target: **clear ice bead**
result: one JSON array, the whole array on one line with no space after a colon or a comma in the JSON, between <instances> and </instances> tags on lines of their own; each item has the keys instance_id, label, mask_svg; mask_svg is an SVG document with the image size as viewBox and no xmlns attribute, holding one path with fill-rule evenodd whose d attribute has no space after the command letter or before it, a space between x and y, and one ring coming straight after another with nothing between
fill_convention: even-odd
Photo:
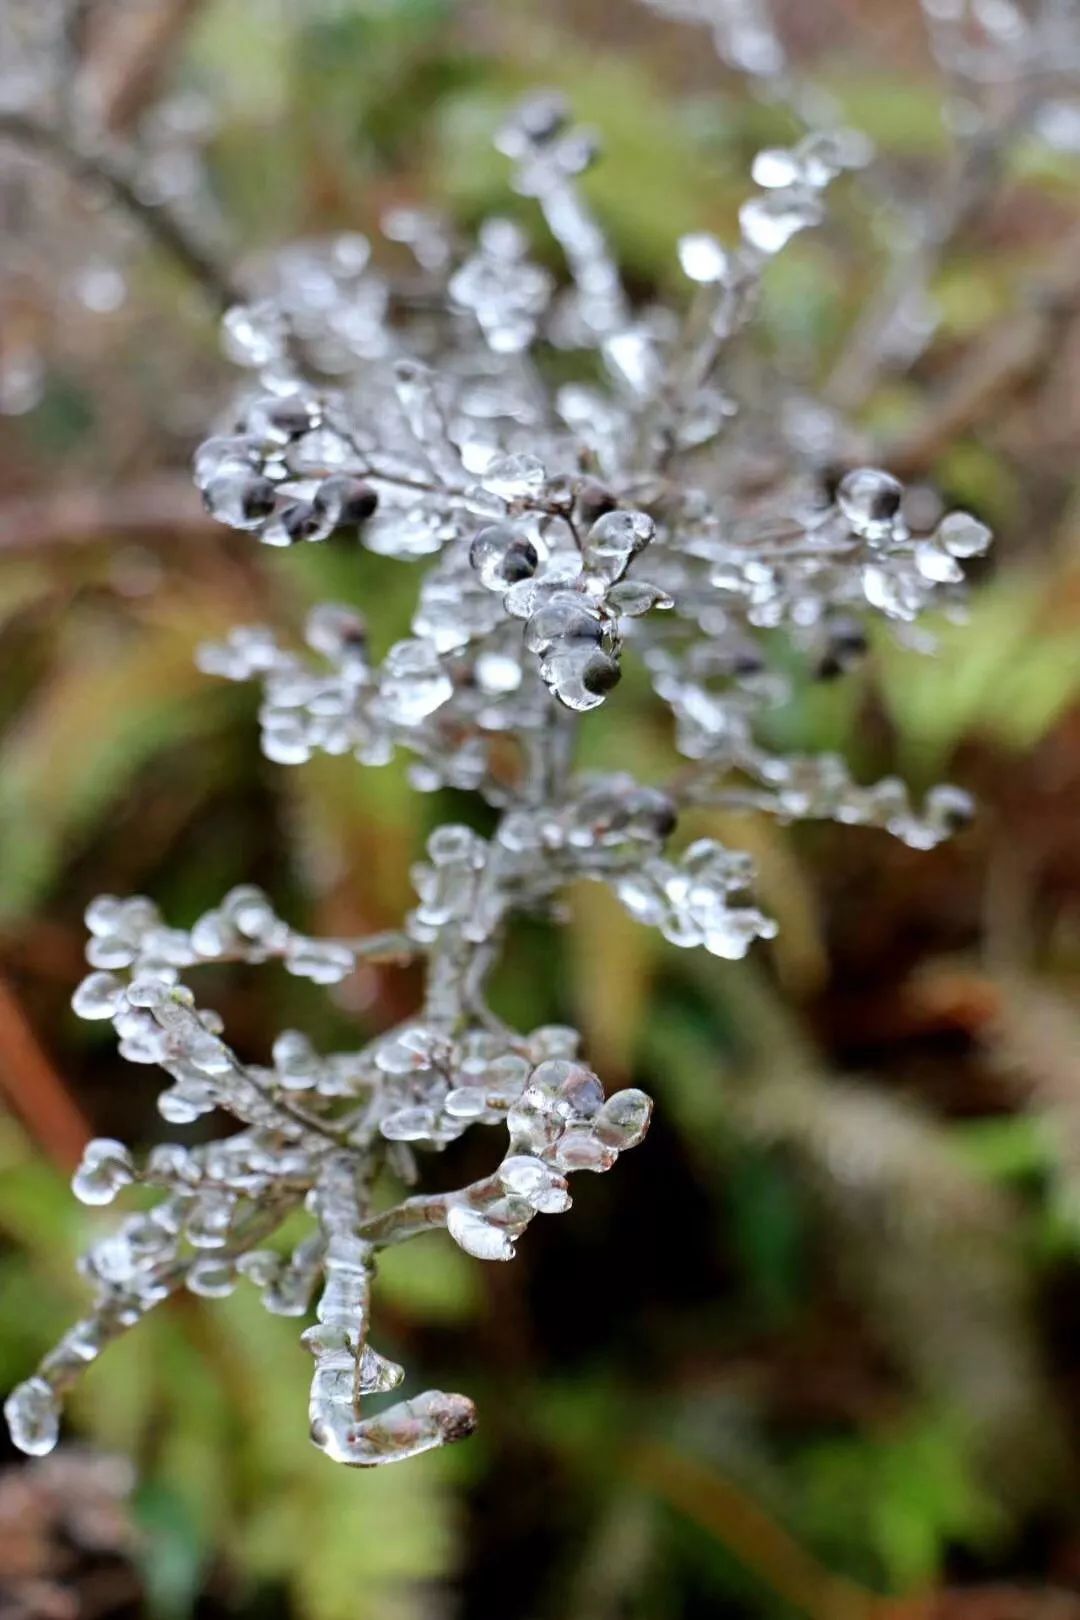
<instances>
[{"instance_id":1,"label":"clear ice bead","mask_svg":"<svg viewBox=\"0 0 1080 1620\"><path fill-rule=\"evenodd\" d=\"M545 468L537 457L527 454L518 454L501 457L488 465L481 479L484 488L506 500L519 500L538 495L543 488L546 478Z\"/></svg>"},{"instance_id":2,"label":"clear ice bead","mask_svg":"<svg viewBox=\"0 0 1080 1620\"><path fill-rule=\"evenodd\" d=\"M273 511L277 498L276 486L264 477L249 473L224 473L213 478L204 490L204 500L210 514L218 521L237 529L256 529L267 520Z\"/></svg>"},{"instance_id":3,"label":"clear ice bead","mask_svg":"<svg viewBox=\"0 0 1080 1620\"><path fill-rule=\"evenodd\" d=\"M499 523L486 526L477 533L470 546L469 561L485 588L494 592L505 592L510 586L532 577L538 566L538 553L531 541L511 525Z\"/></svg>"},{"instance_id":4,"label":"clear ice bead","mask_svg":"<svg viewBox=\"0 0 1080 1620\"><path fill-rule=\"evenodd\" d=\"M89 1205L104 1205L110 1203L120 1190L135 1181L134 1168L130 1153L122 1143L113 1139L99 1138L88 1143L72 1180L72 1190L80 1201Z\"/></svg>"},{"instance_id":5,"label":"clear ice bead","mask_svg":"<svg viewBox=\"0 0 1080 1620\"><path fill-rule=\"evenodd\" d=\"M616 1093L606 1100L593 1121L592 1128L598 1140L605 1145L621 1152L639 1144L647 1132L652 1112L652 1100L642 1091L632 1088L628 1088Z\"/></svg>"},{"instance_id":6,"label":"clear ice bead","mask_svg":"<svg viewBox=\"0 0 1080 1620\"><path fill-rule=\"evenodd\" d=\"M901 507L903 487L899 481L881 469L866 467L852 470L843 476L837 489L836 504L854 532L869 540L879 540L891 535Z\"/></svg>"},{"instance_id":7,"label":"clear ice bead","mask_svg":"<svg viewBox=\"0 0 1080 1620\"><path fill-rule=\"evenodd\" d=\"M984 555L990 546L992 535L988 527L965 511L954 511L946 515L938 525L933 539L951 557L964 559Z\"/></svg>"},{"instance_id":8,"label":"clear ice bead","mask_svg":"<svg viewBox=\"0 0 1080 1620\"><path fill-rule=\"evenodd\" d=\"M80 983L72 998L72 1007L78 1016L86 1020L100 1020L112 1018L124 1000L124 988L120 980L110 973L102 971L94 971Z\"/></svg>"},{"instance_id":9,"label":"clear ice bead","mask_svg":"<svg viewBox=\"0 0 1080 1620\"><path fill-rule=\"evenodd\" d=\"M391 723L408 727L417 726L453 696L453 684L443 669L436 654L426 643L419 641L403 641L394 645L388 653L381 670L380 693L383 707Z\"/></svg>"},{"instance_id":10,"label":"clear ice bead","mask_svg":"<svg viewBox=\"0 0 1080 1620\"><path fill-rule=\"evenodd\" d=\"M54 1391L45 1379L35 1376L16 1386L4 1404L4 1413L12 1440L18 1449L31 1456L44 1456L54 1449L59 1436L60 1406Z\"/></svg>"},{"instance_id":11,"label":"clear ice bead","mask_svg":"<svg viewBox=\"0 0 1080 1620\"><path fill-rule=\"evenodd\" d=\"M447 1216L447 1228L451 1237L463 1250L476 1258L491 1261L508 1261L514 1257L514 1244L504 1230L486 1219L483 1215L465 1205L457 1204L451 1207Z\"/></svg>"},{"instance_id":12,"label":"clear ice bead","mask_svg":"<svg viewBox=\"0 0 1080 1620\"><path fill-rule=\"evenodd\" d=\"M678 243L678 256L683 273L693 282L706 285L722 283L728 278L730 271L728 255L718 240L708 233L694 233L683 236Z\"/></svg>"},{"instance_id":13,"label":"clear ice bead","mask_svg":"<svg viewBox=\"0 0 1080 1620\"><path fill-rule=\"evenodd\" d=\"M616 510L601 516L590 528L583 545L583 566L588 573L612 585L621 578L633 557L650 543L655 533L654 521L642 511Z\"/></svg>"},{"instance_id":14,"label":"clear ice bead","mask_svg":"<svg viewBox=\"0 0 1080 1620\"><path fill-rule=\"evenodd\" d=\"M814 195L801 192L769 191L744 203L739 212L739 222L745 241L763 255L770 256L778 252L799 232L820 223L823 216L822 205Z\"/></svg>"}]
</instances>

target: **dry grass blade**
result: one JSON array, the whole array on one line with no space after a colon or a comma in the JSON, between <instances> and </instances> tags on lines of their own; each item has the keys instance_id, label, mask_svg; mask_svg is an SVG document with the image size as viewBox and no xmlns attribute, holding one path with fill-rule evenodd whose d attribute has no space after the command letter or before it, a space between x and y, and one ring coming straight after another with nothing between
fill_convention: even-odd
<instances>
[{"instance_id":1,"label":"dry grass blade","mask_svg":"<svg viewBox=\"0 0 1080 1620\"><path fill-rule=\"evenodd\" d=\"M92 1133L89 1125L52 1064L31 1026L14 991L6 979L0 976L0 1089L51 1160L66 1171L77 1164Z\"/></svg>"}]
</instances>

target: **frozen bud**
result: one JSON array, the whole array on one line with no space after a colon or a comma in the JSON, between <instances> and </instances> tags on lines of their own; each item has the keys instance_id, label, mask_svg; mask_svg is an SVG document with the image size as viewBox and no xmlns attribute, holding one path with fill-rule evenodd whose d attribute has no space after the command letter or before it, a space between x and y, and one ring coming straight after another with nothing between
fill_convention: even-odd
<instances>
[{"instance_id":1,"label":"frozen bud","mask_svg":"<svg viewBox=\"0 0 1080 1620\"><path fill-rule=\"evenodd\" d=\"M975 804L970 794L958 787L950 784L942 784L930 790L926 800L926 819L933 827L948 833L957 832L970 824L975 814Z\"/></svg>"},{"instance_id":2,"label":"frozen bud","mask_svg":"<svg viewBox=\"0 0 1080 1620\"><path fill-rule=\"evenodd\" d=\"M127 989L126 998L132 1007L153 1011L162 1007L167 1001L190 1006L192 1002L191 992L182 987L176 987L171 990L159 979L150 975L140 975L132 979Z\"/></svg>"},{"instance_id":3,"label":"frozen bud","mask_svg":"<svg viewBox=\"0 0 1080 1620\"><path fill-rule=\"evenodd\" d=\"M124 986L113 974L102 971L91 972L80 984L72 996L72 1007L79 1017L88 1020L110 1019L119 1008L124 998Z\"/></svg>"},{"instance_id":4,"label":"frozen bud","mask_svg":"<svg viewBox=\"0 0 1080 1620\"><path fill-rule=\"evenodd\" d=\"M804 229L819 224L823 216L822 205L815 195L780 190L767 192L744 203L739 212L739 222L745 242L762 255L770 256L781 250L793 236Z\"/></svg>"},{"instance_id":5,"label":"frozen bud","mask_svg":"<svg viewBox=\"0 0 1080 1620\"><path fill-rule=\"evenodd\" d=\"M228 357L242 366L261 368L283 357L286 350L286 338L283 320L276 306L268 300L252 305L237 305L228 310L222 322L223 346Z\"/></svg>"},{"instance_id":6,"label":"frozen bud","mask_svg":"<svg viewBox=\"0 0 1080 1620\"><path fill-rule=\"evenodd\" d=\"M508 1193L523 1200L539 1213L560 1213L569 1208L572 1202L565 1179L542 1160L531 1155L518 1154L508 1156L499 1167L497 1175Z\"/></svg>"},{"instance_id":7,"label":"frozen bud","mask_svg":"<svg viewBox=\"0 0 1080 1620\"><path fill-rule=\"evenodd\" d=\"M258 475L243 473L227 473L213 478L204 490L204 502L210 514L215 520L234 528L255 529L267 519L273 511L277 496L276 487L267 479Z\"/></svg>"},{"instance_id":8,"label":"frozen bud","mask_svg":"<svg viewBox=\"0 0 1080 1620\"><path fill-rule=\"evenodd\" d=\"M965 511L954 511L943 517L935 532L934 540L952 558L968 558L983 555L988 550L992 537L990 529Z\"/></svg>"},{"instance_id":9,"label":"frozen bud","mask_svg":"<svg viewBox=\"0 0 1080 1620\"><path fill-rule=\"evenodd\" d=\"M602 1141L591 1126L574 1126L564 1131L560 1137L554 1151L555 1161L560 1168L569 1172L580 1171L605 1172L613 1166L617 1157L617 1149Z\"/></svg>"},{"instance_id":10,"label":"frozen bud","mask_svg":"<svg viewBox=\"0 0 1080 1620\"><path fill-rule=\"evenodd\" d=\"M358 526L372 516L378 505L378 495L373 486L361 479L341 474L324 479L319 485L313 499L313 506L320 519L334 528Z\"/></svg>"},{"instance_id":11,"label":"frozen bud","mask_svg":"<svg viewBox=\"0 0 1080 1620\"><path fill-rule=\"evenodd\" d=\"M221 904L221 912L225 921L241 935L254 942L263 942L271 939L278 927L278 920L269 899L263 891L255 886L246 884L234 887L224 898Z\"/></svg>"},{"instance_id":12,"label":"frozen bud","mask_svg":"<svg viewBox=\"0 0 1080 1620\"><path fill-rule=\"evenodd\" d=\"M238 1257L235 1263L238 1273L260 1288L267 1288L278 1278L283 1266L282 1258L272 1250L252 1250Z\"/></svg>"},{"instance_id":13,"label":"frozen bud","mask_svg":"<svg viewBox=\"0 0 1080 1620\"><path fill-rule=\"evenodd\" d=\"M249 475L259 468L261 460L258 446L250 439L240 436L214 436L202 443L196 451L193 460L193 475L196 486L204 491L215 479L229 475Z\"/></svg>"},{"instance_id":14,"label":"frozen bud","mask_svg":"<svg viewBox=\"0 0 1080 1620\"><path fill-rule=\"evenodd\" d=\"M960 583L963 579L963 572L958 561L937 543L936 539L920 541L914 548L914 557L916 568L923 578L933 583Z\"/></svg>"},{"instance_id":15,"label":"frozen bud","mask_svg":"<svg viewBox=\"0 0 1080 1620\"><path fill-rule=\"evenodd\" d=\"M606 651L578 641L571 641L554 643L542 656L540 667L541 677L560 702L576 712L585 712L598 706L622 676L617 658Z\"/></svg>"},{"instance_id":16,"label":"frozen bud","mask_svg":"<svg viewBox=\"0 0 1080 1620\"><path fill-rule=\"evenodd\" d=\"M859 130L841 129L815 131L799 142L795 152L799 165L801 176L805 183L819 189L827 186L829 182L846 169L860 168L870 161L873 151L872 145Z\"/></svg>"},{"instance_id":17,"label":"frozen bud","mask_svg":"<svg viewBox=\"0 0 1080 1620\"><path fill-rule=\"evenodd\" d=\"M548 143L565 128L568 120L568 108L565 100L559 93L544 91L531 96L521 103L516 111L515 122L519 130L531 141L540 145Z\"/></svg>"},{"instance_id":18,"label":"frozen bud","mask_svg":"<svg viewBox=\"0 0 1080 1620\"><path fill-rule=\"evenodd\" d=\"M135 1176L131 1156L123 1144L115 1140L102 1138L93 1140L87 1144L80 1163L73 1177L72 1188L78 1200L89 1205L102 1205L110 1203L118 1191L134 1182Z\"/></svg>"},{"instance_id":19,"label":"frozen bud","mask_svg":"<svg viewBox=\"0 0 1080 1620\"><path fill-rule=\"evenodd\" d=\"M539 560L536 548L526 536L509 524L499 523L486 526L477 533L470 546L469 559L482 584L490 591L503 592L512 585L529 578L536 572Z\"/></svg>"},{"instance_id":20,"label":"frozen bud","mask_svg":"<svg viewBox=\"0 0 1080 1620\"><path fill-rule=\"evenodd\" d=\"M592 1123L593 1133L601 1143L620 1151L637 1146L647 1132L652 1112L652 1100L643 1092L632 1087L616 1093L605 1101Z\"/></svg>"},{"instance_id":21,"label":"frozen bud","mask_svg":"<svg viewBox=\"0 0 1080 1620\"><path fill-rule=\"evenodd\" d=\"M92 934L103 937L117 933L124 927L128 912L128 904L112 895L101 895L94 898L85 909L84 918L87 927Z\"/></svg>"},{"instance_id":22,"label":"frozen bud","mask_svg":"<svg viewBox=\"0 0 1080 1620\"><path fill-rule=\"evenodd\" d=\"M261 536L264 544L286 547L302 541L316 541L324 539L332 526L328 518L311 502L299 500L284 504L267 524Z\"/></svg>"},{"instance_id":23,"label":"frozen bud","mask_svg":"<svg viewBox=\"0 0 1080 1620\"><path fill-rule=\"evenodd\" d=\"M420 1141L436 1139L439 1134L434 1111L428 1107L416 1105L394 1111L384 1118L379 1127L382 1134L388 1141Z\"/></svg>"},{"instance_id":24,"label":"frozen bud","mask_svg":"<svg viewBox=\"0 0 1080 1620\"><path fill-rule=\"evenodd\" d=\"M35 1376L18 1385L4 1403L4 1413L12 1441L18 1449L31 1456L43 1456L53 1450L58 1439L60 1411L58 1399L51 1385L43 1378Z\"/></svg>"},{"instance_id":25,"label":"frozen bud","mask_svg":"<svg viewBox=\"0 0 1080 1620\"><path fill-rule=\"evenodd\" d=\"M275 445L283 445L301 436L318 425L321 413L317 403L295 395L283 396L270 396L257 400L247 411L247 430L251 435Z\"/></svg>"},{"instance_id":26,"label":"frozen bud","mask_svg":"<svg viewBox=\"0 0 1080 1620\"><path fill-rule=\"evenodd\" d=\"M471 1120L479 1118L488 1112L487 1092L484 1088L474 1085L455 1088L448 1092L443 1103L443 1108L446 1115L455 1120Z\"/></svg>"},{"instance_id":27,"label":"frozen bud","mask_svg":"<svg viewBox=\"0 0 1080 1620\"><path fill-rule=\"evenodd\" d=\"M627 826L629 831L665 841L673 832L677 824L678 814L676 802L661 790L647 787L639 790L629 804L630 816Z\"/></svg>"},{"instance_id":28,"label":"frozen bud","mask_svg":"<svg viewBox=\"0 0 1080 1620\"><path fill-rule=\"evenodd\" d=\"M579 127L567 133L561 141L559 151L559 165L565 174L576 175L584 173L595 164L602 150L599 134L596 130Z\"/></svg>"},{"instance_id":29,"label":"frozen bud","mask_svg":"<svg viewBox=\"0 0 1080 1620\"><path fill-rule=\"evenodd\" d=\"M725 282L729 272L729 263L727 254L717 239L709 233L693 233L680 238L677 249L681 268L689 280L701 284L715 284Z\"/></svg>"},{"instance_id":30,"label":"frozen bud","mask_svg":"<svg viewBox=\"0 0 1080 1620\"><path fill-rule=\"evenodd\" d=\"M567 640L600 643L605 629L599 616L580 599L568 593L550 601L530 617L525 625L524 640L529 650L542 655L556 642Z\"/></svg>"},{"instance_id":31,"label":"frozen bud","mask_svg":"<svg viewBox=\"0 0 1080 1620\"><path fill-rule=\"evenodd\" d=\"M467 826L454 824L445 824L435 829L428 840L427 849L432 861L438 866L447 866L462 863L467 863L477 868L482 866L486 847L485 842Z\"/></svg>"},{"instance_id":32,"label":"frozen bud","mask_svg":"<svg viewBox=\"0 0 1080 1620\"><path fill-rule=\"evenodd\" d=\"M163 1143L152 1148L147 1158L145 1176L149 1182L179 1183L191 1186L197 1185L201 1174L198 1162L189 1150L177 1144Z\"/></svg>"},{"instance_id":33,"label":"frozen bud","mask_svg":"<svg viewBox=\"0 0 1080 1620\"><path fill-rule=\"evenodd\" d=\"M899 481L883 470L868 467L851 470L842 478L837 490L836 501L839 510L856 533L868 539L881 539L890 535L899 513L903 494L903 487Z\"/></svg>"},{"instance_id":34,"label":"frozen bud","mask_svg":"<svg viewBox=\"0 0 1080 1620\"><path fill-rule=\"evenodd\" d=\"M775 189L788 187L802 180L801 167L795 152L785 148L769 148L758 151L752 163L751 173L754 183L763 188Z\"/></svg>"},{"instance_id":35,"label":"frozen bud","mask_svg":"<svg viewBox=\"0 0 1080 1620\"><path fill-rule=\"evenodd\" d=\"M587 573L611 583L620 579L634 556L648 545L655 533L655 525L648 515L640 511L616 510L603 515L594 522L586 536L583 548L583 565Z\"/></svg>"},{"instance_id":36,"label":"frozen bud","mask_svg":"<svg viewBox=\"0 0 1080 1620\"><path fill-rule=\"evenodd\" d=\"M673 597L649 582L623 579L611 587L605 598L607 605L621 617L638 617L654 609L671 609L674 605Z\"/></svg>"},{"instance_id":37,"label":"frozen bud","mask_svg":"<svg viewBox=\"0 0 1080 1620\"><path fill-rule=\"evenodd\" d=\"M502 1228L467 1206L458 1204L451 1207L447 1216L447 1229L454 1241L466 1252L478 1259L493 1261L507 1261L513 1258L515 1252L513 1242Z\"/></svg>"},{"instance_id":38,"label":"frozen bud","mask_svg":"<svg viewBox=\"0 0 1080 1620\"><path fill-rule=\"evenodd\" d=\"M621 678L621 667L617 659L602 650L597 650L588 654L580 668L579 675L580 682L586 693L595 696L604 696L617 685Z\"/></svg>"},{"instance_id":39,"label":"frozen bud","mask_svg":"<svg viewBox=\"0 0 1080 1620\"><path fill-rule=\"evenodd\" d=\"M407 640L395 644L388 652L381 672L380 691L384 709L391 723L411 727L419 724L449 700L453 693L453 685L432 648L423 641Z\"/></svg>"},{"instance_id":40,"label":"frozen bud","mask_svg":"<svg viewBox=\"0 0 1080 1620\"><path fill-rule=\"evenodd\" d=\"M564 1119L573 1117L590 1118L600 1109L604 1099L603 1089L596 1075L584 1065L564 1058L550 1058L538 1064L529 1077L530 1088L536 1088L546 1098L550 1109Z\"/></svg>"},{"instance_id":41,"label":"frozen bud","mask_svg":"<svg viewBox=\"0 0 1080 1620\"><path fill-rule=\"evenodd\" d=\"M892 618L910 621L916 618L924 605L926 586L908 572L889 567L872 564L861 569L861 580L866 601L872 606Z\"/></svg>"},{"instance_id":42,"label":"frozen bud","mask_svg":"<svg viewBox=\"0 0 1080 1620\"><path fill-rule=\"evenodd\" d=\"M235 1290L239 1275L236 1262L222 1258L208 1257L195 1260L188 1269L185 1280L187 1289L192 1293L205 1298L225 1298Z\"/></svg>"},{"instance_id":43,"label":"frozen bud","mask_svg":"<svg viewBox=\"0 0 1080 1620\"><path fill-rule=\"evenodd\" d=\"M286 1030L276 1037L272 1045L272 1057L275 1068L289 1089L310 1089L318 1079L319 1059L310 1041L299 1031Z\"/></svg>"},{"instance_id":44,"label":"frozen bud","mask_svg":"<svg viewBox=\"0 0 1080 1620\"><path fill-rule=\"evenodd\" d=\"M362 1423L357 1421L350 1393L339 1394L335 1358L328 1357L326 1371L328 1388L324 1388L322 1376L316 1372L309 1409L312 1441L332 1460L350 1466L365 1467L397 1462L467 1437L475 1429L476 1418L474 1404L463 1396L433 1390L396 1404ZM347 1391L351 1390L351 1376L342 1380Z\"/></svg>"},{"instance_id":45,"label":"frozen bud","mask_svg":"<svg viewBox=\"0 0 1080 1620\"><path fill-rule=\"evenodd\" d=\"M213 1110L216 1105L216 1093L208 1081L185 1080L161 1092L157 1100L158 1111L168 1123L184 1125L192 1123L201 1116ZM157 1061L155 1057L147 1061Z\"/></svg>"},{"instance_id":46,"label":"frozen bud","mask_svg":"<svg viewBox=\"0 0 1080 1620\"><path fill-rule=\"evenodd\" d=\"M515 1155L542 1156L551 1150L563 1130L563 1121L553 1106L552 1100L540 1086L527 1085L508 1110L507 1123Z\"/></svg>"},{"instance_id":47,"label":"frozen bud","mask_svg":"<svg viewBox=\"0 0 1080 1620\"><path fill-rule=\"evenodd\" d=\"M361 615L349 607L334 603L324 603L312 610L307 619L305 627L305 640L313 650L332 660L339 661L348 656L358 657L365 653L367 642L366 625Z\"/></svg>"},{"instance_id":48,"label":"frozen bud","mask_svg":"<svg viewBox=\"0 0 1080 1620\"><path fill-rule=\"evenodd\" d=\"M524 499L538 495L547 480L544 466L534 455L519 454L500 457L491 462L483 474L481 482L485 490L508 501Z\"/></svg>"}]
</instances>

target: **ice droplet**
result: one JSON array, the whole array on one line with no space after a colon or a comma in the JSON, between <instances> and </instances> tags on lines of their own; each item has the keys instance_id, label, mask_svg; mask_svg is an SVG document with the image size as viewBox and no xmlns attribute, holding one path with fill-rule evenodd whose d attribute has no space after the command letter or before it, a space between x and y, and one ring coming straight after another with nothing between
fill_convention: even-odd
<instances>
[{"instance_id":1,"label":"ice droplet","mask_svg":"<svg viewBox=\"0 0 1080 1620\"><path fill-rule=\"evenodd\" d=\"M822 206L815 196L776 190L750 199L741 206L739 213L740 228L747 243L761 253L770 256L781 250L794 235L806 228L819 224L823 216Z\"/></svg>"},{"instance_id":2,"label":"ice droplet","mask_svg":"<svg viewBox=\"0 0 1080 1620\"><path fill-rule=\"evenodd\" d=\"M993 539L990 529L966 511L955 511L946 515L939 524L933 538L952 558L967 558L984 555Z\"/></svg>"},{"instance_id":3,"label":"ice droplet","mask_svg":"<svg viewBox=\"0 0 1080 1620\"><path fill-rule=\"evenodd\" d=\"M900 510L903 488L899 481L881 469L865 467L849 471L841 480L837 490L836 500L838 508L856 533L868 539L882 538L889 534Z\"/></svg>"},{"instance_id":4,"label":"ice droplet","mask_svg":"<svg viewBox=\"0 0 1080 1620\"><path fill-rule=\"evenodd\" d=\"M514 1245L505 1231L490 1222L477 1212L464 1205L453 1205L449 1211L447 1218L447 1228L452 1238L463 1250L476 1258L491 1261L507 1261L513 1258L515 1252Z\"/></svg>"},{"instance_id":5,"label":"ice droplet","mask_svg":"<svg viewBox=\"0 0 1080 1620\"><path fill-rule=\"evenodd\" d=\"M511 525L502 523L489 525L478 531L471 544L469 555L470 564L487 590L504 593L511 585L532 577L538 566L538 554L532 542Z\"/></svg>"},{"instance_id":6,"label":"ice droplet","mask_svg":"<svg viewBox=\"0 0 1080 1620\"><path fill-rule=\"evenodd\" d=\"M546 478L545 468L537 457L527 454L518 454L498 458L487 467L481 479L484 489L507 500L521 499L536 495L542 488Z\"/></svg>"},{"instance_id":7,"label":"ice droplet","mask_svg":"<svg viewBox=\"0 0 1080 1620\"><path fill-rule=\"evenodd\" d=\"M405 1460L437 1447L466 1438L476 1427L475 1405L462 1395L431 1391L396 1404L377 1416L362 1422L348 1404L321 1390L317 1371L309 1410L312 1442L332 1460L351 1466L373 1466Z\"/></svg>"},{"instance_id":8,"label":"ice droplet","mask_svg":"<svg viewBox=\"0 0 1080 1620\"><path fill-rule=\"evenodd\" d=\"M729 261L725 250L715 237L707 233L693 233L683 236L678 243L678 254L681 267L688 279L698 284L709 284L722 283L728 275Z\"/></svg>"},{"instance_id":9,"label":"ice droplet","mask_svg":"<svg viewBox=\"0 0 1080 1620\"><path fill-rule=\"evenodd\" d=\"M120 980L109 972L97 971L88 975L77 988L72 998L72 1007L78 1016L86 1020L98 1020L111 1018L123 1001L124 989Z\"/></svg>"},{"instance_id":10,"label":"ice droplet","mask_svg":"<svg viewBox=\"0 0 1080 1620\"><path fill-rule=\"evenodd\" d=\"M625 572L632 558L649 544L655 533L654 521L644 512L628 510L616 510L601 516L591 527L585 539L583 549L583 565L587 573L610 583L615 583Z\"/></svg>"},{"instance_id":11,"label":"ice droplet","mask_svg":"<svg viewBox=\"0 0 1080 1620\"><path fill-rule=\"evenodd\" d=\"M593 1122L593 1132L602 1143L619 1151L637 1146L647 1133L652 1111L652 1100L643 1092L635 1088L628 1088L613 1094L604 1104Z\"/></svg>"},{"instance_id":12,"label":"ice droplet","mask_svg":"<svg viewBox=\"0 0 1080 1620\"><path fill-rule=\"evenodd\" d=\"M382 667L380 692L384 709L392 723L409 727L417 725L449 700L453 693L452 681L442 668L437 655L427 642L408 640L395 644L388 653Z\"/></svg>"},{"instance_id":13,"label":"ice droplet","mask_svg":"<svg viewBox=\"0 0 1080 1620\"><path fill-rule=\"evenodd\" d=\"M801 167L794 151L782 148L767 148L758 152L753 160L751 174L755 184L768 189L777 189L787 187L797 182L801 177Z\"/></svg>"},{"instance_id":14,"label":"ice droplet","mask_svg":"<svg viewBox=\"0 0 1080 1620\"><path fill-rule=\"evenodd\" d=\"M135 1181L134 1168L129 1151L120 1141L100 1137L88 1143L72 1180L72 1190L79 1200L88 1205L104 1205L110 1203L118 1191Z\"/></svg>"},{"instance_id":15,"label":"ice droplet","mask_svg":"<svg viewBox=\"0 0 1080 1620\"><path fill-rule=\"evenodd\" d=\"M60 1407L55 1392L45 1379L35 1376L16 1386L5 1402L4 1413L13 1443L23 1452L33 1456L47 1455L55 1446L59 1436Z\"/></svg>"}]
</instances>

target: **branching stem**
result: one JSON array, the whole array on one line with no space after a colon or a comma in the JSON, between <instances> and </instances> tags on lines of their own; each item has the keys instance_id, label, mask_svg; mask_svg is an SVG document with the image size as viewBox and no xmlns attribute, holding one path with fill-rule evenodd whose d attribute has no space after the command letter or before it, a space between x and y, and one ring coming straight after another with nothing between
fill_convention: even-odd
<instances>
[{"instance_id":1,"label":"branching stem","mask_svg":"<svg viewBox=\"0 0 1080 1620\"><path fill-rule=\"evenodd\" d=\"M167 204L149 204L140 191L137 168L122 151L110 145L85 143L53 124L24 111L0 111L0 136L45 156L79 182L103 189L187 275L198 284L210 302L222 311L244 300L244 292L210 249Z\"/></svg>"}]
</instances>

